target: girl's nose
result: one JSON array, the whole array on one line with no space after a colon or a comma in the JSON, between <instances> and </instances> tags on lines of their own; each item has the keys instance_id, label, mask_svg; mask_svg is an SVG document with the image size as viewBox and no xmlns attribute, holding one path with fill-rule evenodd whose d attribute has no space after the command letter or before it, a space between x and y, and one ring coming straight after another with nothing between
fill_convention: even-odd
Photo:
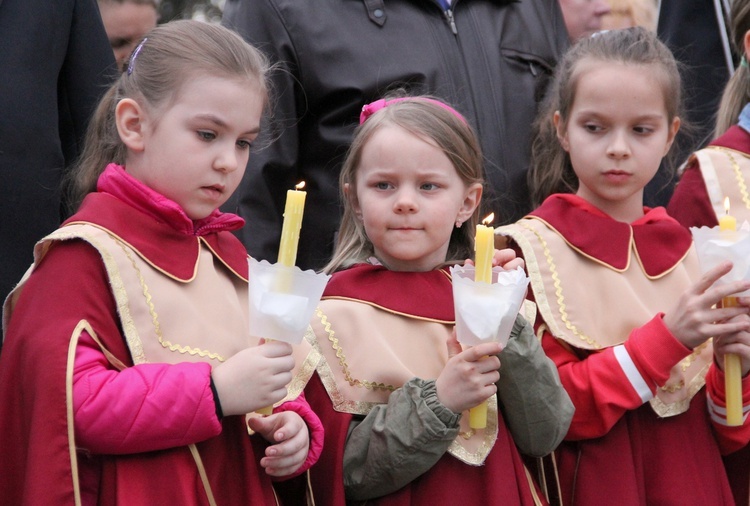
<instances>
[{"instance_id":1,"label":"girl's nose","mask_svg":"<svg viewBox=\"0 0 750 506\"><path fill-rule=\"evenodd\" d=\"M408 189L400 189L397 194L394 203L394 211L397 213L412 213L417 211L418 207L414 192Z\"/></svg>"},{"instance_id":2,"label":"girl's nose","mask_svg":"<svg viewBox=\"0 0 750 506\"><path fill-rule=\"evenodd\" d=\"M239 166L239 161L233 145L231 149L222 149L215 158L214 165L214 169L227 173L235 171Z\"/></svg>"},{"instance_id":3,"label":"girl's nose","mask_svg":"<svg viewBox=\"0 0 750 506\"><path fill-rule=\"evenodd\" d=\"M607 148L607 155L612 158L620 159L629 157L630 153L630 147L628 142L626 132L614 132Z\"/></svg>"}]
</instances>

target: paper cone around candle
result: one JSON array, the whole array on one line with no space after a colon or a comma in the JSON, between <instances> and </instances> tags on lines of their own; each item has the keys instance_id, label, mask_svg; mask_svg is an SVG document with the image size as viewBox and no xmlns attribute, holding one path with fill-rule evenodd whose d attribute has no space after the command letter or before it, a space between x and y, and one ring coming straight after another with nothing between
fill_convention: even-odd
<instances>
[{"instance_id":1,"label":"paper cone around candle","mask_svg":"<svg viewBox=\"0 0 750 506\"><path fill-rule=\"evenodd\" d=\"M249 317L250 335L257 337L282 341L292 344L300 344L315 309L319 302L330 276L325 274L318 274L311 270L303 271L297 267L290 267L249 258Z\"/></svg>"},{"instance_id":2,"label":"paper cone around candle","mask_svg":"<svg viewBox=\"0 0 750 506\"><path fill-rule=\"evenodd\" d=\"M716 227L690 227L693 237L701 271L706 272L723 262L729 260L734 264L732 270L717 281L716 286L740 280L750 280L750 226L746 221L738 231L721 231ZM739 296L750 296L750 290L734 295Z\"/></svg>"},{"instance_id":3,"label":"paper cone around candle","mask_svg":"<svg viewBox=\"0 0 750 506\"><path fill-rule=\"evenodd\" d=\"M461 343L472 346L485 342L497 341L504 345L506 344L518 313L524 300L529 279L521 268L506 271L499 267L492 268L492 284L474 282L474 266L454 266L450 269L452 277L457 338Z\"/></svg>"}]
</instances>

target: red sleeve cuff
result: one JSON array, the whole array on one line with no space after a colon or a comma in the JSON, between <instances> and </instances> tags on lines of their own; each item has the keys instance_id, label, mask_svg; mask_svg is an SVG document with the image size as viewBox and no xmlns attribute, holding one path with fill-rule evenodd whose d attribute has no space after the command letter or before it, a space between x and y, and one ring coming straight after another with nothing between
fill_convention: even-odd
<instances>
[{"instance_id":1,"label":"red sleeve cuff","mask_svg":"<svg viewBox=\"0 0 750 506\"><path fill-rule=\"evenodd\" d=\"M299 469L290 475L279 478L281 480L289 479L304 473L314 464L317 462L322 452L324 440L324 429L322 423L317 415L312 409L306 400L302 392L299 397L293 400L285 402L274 409L274 412L289 411L293 411L300 415L308 426L310 436L309 439L309 451L306 459Z\"/></svg>"},{"instance_id":2,"label":"red sleeve cuff","mask_svg":"<svg viewBox=\"0 0 750 506\"><path fill-rule=\"evenodd\" d=\"M691 350L678 341L666 326L663 320L664 313L659 313L649 322L633 331L625 343L626 349L641 373L656 384L660 386L665 384L670 375L672 367L690 354Z\"/></svg>"}]
</instances>

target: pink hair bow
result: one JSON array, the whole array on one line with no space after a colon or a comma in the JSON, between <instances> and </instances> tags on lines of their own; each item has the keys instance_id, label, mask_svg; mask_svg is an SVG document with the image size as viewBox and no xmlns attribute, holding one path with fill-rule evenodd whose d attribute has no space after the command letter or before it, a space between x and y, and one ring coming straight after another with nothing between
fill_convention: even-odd
<instances>
[{"instance_id":1,"label":"pink hair bow","mask_svg":"<svg viewBox=\"0 0 750 506\"><path fill-rule=\"evenodd\" d=\"M360 116L359 124L362 124L372 115L376 112L384 108L388 105L405 101L425 101L436 105L450 112L465 124L467 124L466 120L460 113L450 106L443 102L434 99L422 97L403 97L388 100L382 99L372 102L363 106Z\"/></svg>"}]
</instances>

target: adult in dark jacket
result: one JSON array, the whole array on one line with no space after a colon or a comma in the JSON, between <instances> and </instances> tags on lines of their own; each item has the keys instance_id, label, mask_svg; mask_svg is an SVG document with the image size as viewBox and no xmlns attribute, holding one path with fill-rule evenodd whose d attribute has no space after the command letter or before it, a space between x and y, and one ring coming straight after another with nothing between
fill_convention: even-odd
<instances>
[{"instance_id":1,"label":"adult in dark jacket","mask_svg":"<svg viewBox=\"0 0 750 506\"><path fill-rule=\"evenodd\" d=\"M89 117L114 74L114 59L100 18L96 0L0 0L0 187L3 193L0 204L0 300L4 299L34 260L30 254L36 241L57 228L64 213L60 187L63 174L78 155Z\"/></svg>"},{"instance_id":2,"label":"adult in dark jacket","mask_svg":"<svg viewBox=\"0 0 750 506\"><path fill-rule=\"evenodd\" d=\"M661 0L658 14L658 35L673 52L676 58L683 64L683 85L687 121L692 130L686 139L683 134L678 136L679 159L683 161L695 150L707 145L714 136L714 126L722 92L733 71L735 58L730 48L725 19L728 14L729 0ZM653 204L666 205L671 196L676 178L667 182L662 173L661 189L652 184L647 189L647 199L651 190L659 190L653 194Z\"/></svg>"},{"instance_id":3,"label":"adult in dark jacket","mask_svg":"<svg viewBox=\"0 0 750 506\"><path fill-rule=\"evenodd\" d=\"M329 259L339 221L338 172L363 105L377 99L393 88L404 88L410 94L427 94L439 97L457 108L479 133L486 160L485 167L489 191L488 208L496 213L496 223L515 221L530 210L526 178L530 147L531 125L548 78L558 58L567 45L567 32L556 0L454 0L451 7L439 0L321 0L313 2L293 0L228 0L222 21L284 66L275 76L275 115L258 152L251 155L243 183L226 209L242 215L248 223L240 233L252 256L276 262L286 191L304 179L308 193L297 262L303 268L319 268Z\"/></svg>"}]
</instances>

